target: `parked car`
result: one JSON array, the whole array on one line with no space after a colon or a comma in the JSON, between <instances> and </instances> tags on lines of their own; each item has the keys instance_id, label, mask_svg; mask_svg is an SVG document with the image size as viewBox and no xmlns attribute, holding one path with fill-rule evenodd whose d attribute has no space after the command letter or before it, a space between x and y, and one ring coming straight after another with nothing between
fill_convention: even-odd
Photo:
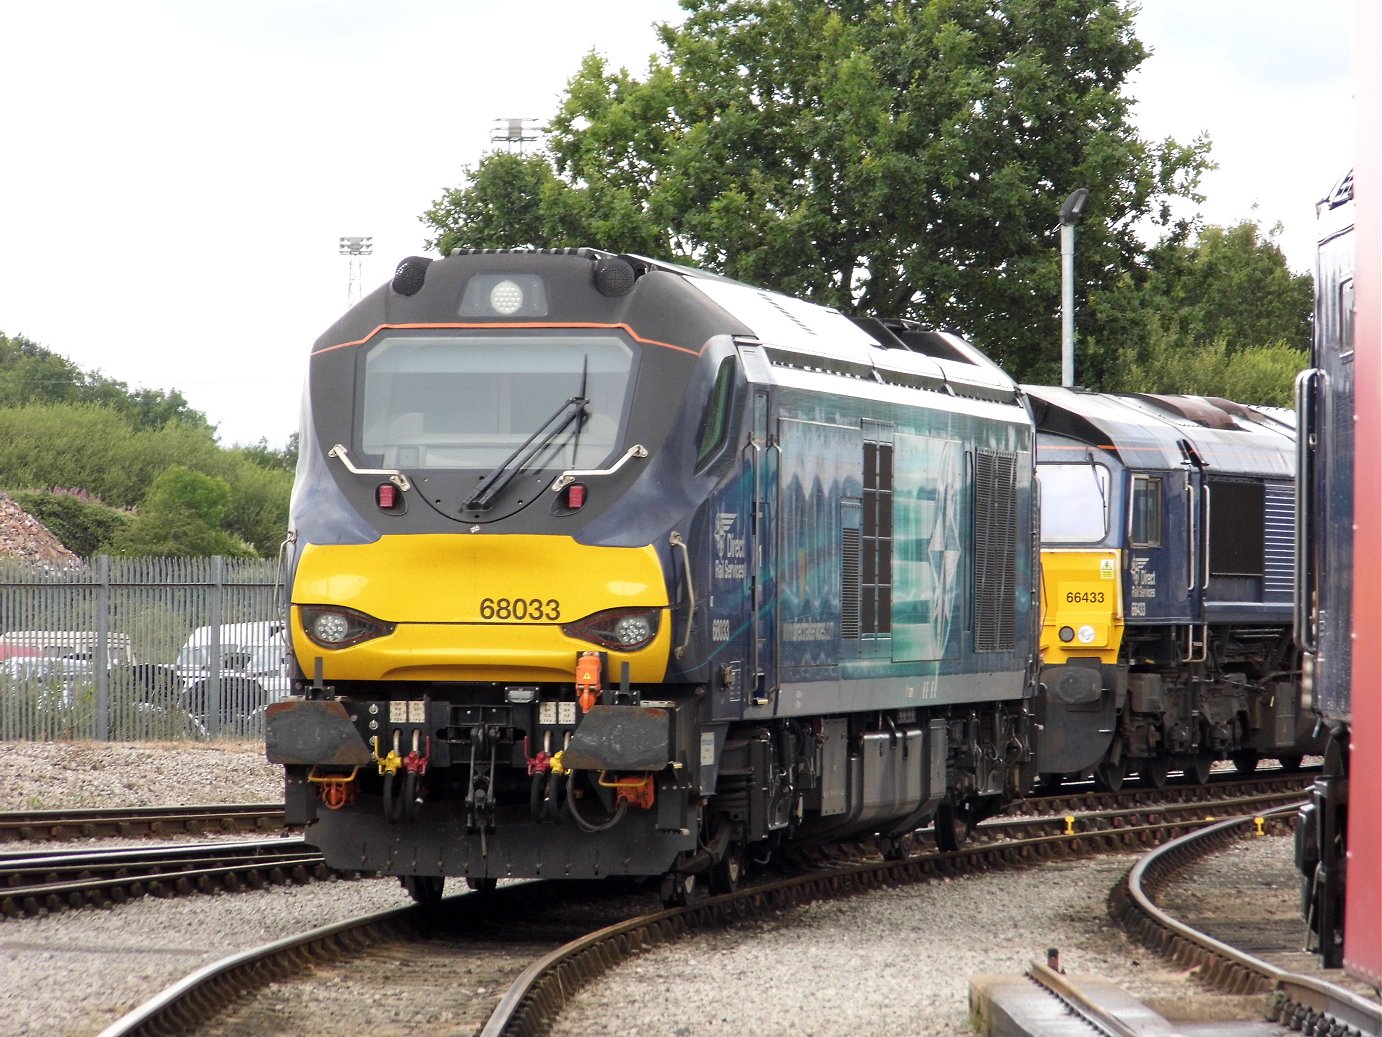
<instances>
[{"instance_id":1,"label":"parked car","mask_svg":"<svg viewBox=\"0 0 1382 1037\"><path fill-rule=\"evenodd\" d=\"M264 709L268 703L285 697L290 689L284 622L276 620L245 622L195 628L180 651L175 668L182 683L186 707L212 734L228 728L232 733L254 735L262 731Z\"/></svg>"},{"instance_id":2,"label":"parked car","mask_svg":"<svg viewBox=\"0 0 1382 1037\"><path fill-rule=\"evenodd\" d=\"M39 693L47 707L66 707L72 704L74 690L83 682L90 685L96 673L97 660L101 655L101 636L99 632L86 630L19 630L0 634L0 680L6 687L22 687ZM109 631L105 636L104 660L107 672L128 671L135 665L135 655L130 634Z\"/></svg>"},{"instance_id":3,"label":"parked car","mask_svg":"<svg viewBox=\"0 0 1382 1037\"><path fill-rule=\"evenodd\" d=\"M94 660L99 648L100 634L96 631L67 630L19 630L0 634L0 660L19 658L77 659ZM136 661L130 634L109 631L106 635L107 664L112 667L134 665Z\"/></svg>"}]
</instances>

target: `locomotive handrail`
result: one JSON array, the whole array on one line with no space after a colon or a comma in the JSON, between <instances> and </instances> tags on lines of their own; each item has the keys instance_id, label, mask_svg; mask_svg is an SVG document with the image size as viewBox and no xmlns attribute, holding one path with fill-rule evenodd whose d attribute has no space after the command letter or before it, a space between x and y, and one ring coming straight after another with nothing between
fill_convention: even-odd
<instances>
[{"instance_id":1,"label":"locomotive handrail","mask_svg":"<svg viewBox=\"0 0 1382 1037\"><path fill-rule=\"evenodd\" d=\"M1322 372L1317 367L1301 371L1295 381L1294 392L1297 415L1296 459L1297 469L1293 548L1294 555L1293 626L1297 647L1306 652L1315 652L1318 646L1314 627L1311 622L1309 601L1314 581L1312 540L1313 524L1312 520L1313 500L1311 492L1316 464L1315 439L1318 427L1317 386Z\"/></svg>"},{"instance_id":2,"label":"locomotive handrail","mask_svg":"<svg viewBox=\"0 0 1382 1037\"><path fill-rule=\"evenodd\" d=\"M1202 587L1206 592L1211 579L1212 504L1211 486L1206 480L1202 487L1203 502L1202 513L1203 539L1203 552Z\"/></svg>"},{"instance_id":3,"label":"locomotive handrail","mask_svg":"<svg viewBox=\"0 0 1382 1037\"><path fill-rule=\"evenodd\" d=\"M1187 470L1185 484L1187 511L1187 544L1188 548L1187 557L1189 576L1187 591L1192 592L1197 588L1197 568L1198 554L1195 544L1195 486Z\"/></svg>"},{"instance_id":4,"label":"locomotive handrail","mask_svg":"<svg viewBox=\"0 0 1382 1037\"><path fill-rule=\"evenodd\" d=\"M674 657L678 659L682 658L691 638L696 602L688 546L679 532L674 530L669 537L669 542L672 547L681 549L687 590L688 608L684 635L681 643L674 650Z\"/></svg>"},{"instance_id":5,"label":"locomotive handrail","mask_svg":"<svg viewBox=\"0 0 1382 1037\"><path fill-rule=\"evenodd\" d=\"M358 468L353 464L348 455L347 448L341 444L336 444L328 452L328 456L338 458L342 463L352 474L362 475L386 476L401 490L406 492L411 489L411 484L406 474L396 469L366 469Z\"/></svg>"},{"instance_id":6,"label":"locomotive handrail","mask_svg":"<svg viewBox=\"0 0 1382 1037\"><path fill-rule=\"evenodd\" d=\"M630 460L636 458L646 458L648 454L647 449L639 443L631 447L611 466L605 469L583 470L565 470L555 479L550 488L553 493L558 492L578 478L611 475L617 472Z\"/></svg>"}]
</instances>

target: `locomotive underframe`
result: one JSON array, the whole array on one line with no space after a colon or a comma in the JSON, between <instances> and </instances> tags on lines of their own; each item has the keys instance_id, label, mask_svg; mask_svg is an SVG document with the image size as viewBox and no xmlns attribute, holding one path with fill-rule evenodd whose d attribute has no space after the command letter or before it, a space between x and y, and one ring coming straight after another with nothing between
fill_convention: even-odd
<instances>
[{"instance_id":1,"label":"locomotive underframe","mask_svg":"<svg viewBox=\"0 0 1382 1037\"><path fill-rule=\"evenodd\" d=\"M1181 625L1158 627L1129 625L1116 665L1083 659L1042 668L1038 752L1044 771L1069 774L1091 767L1100 779L1118 781L1127 770L1141 770L1140 761L1163 760L1172 765L1199 768L1208 759L1233 759L1242 769L1251 769L1261 757L1275 757L1295 766L1312 744L1313 717L1299 703L1299 662L1289 628L1260 625Z\"/></svg>"},{"instance_id":2,"label":"locomotive underframe","mask_svg":"<svg viewBox=\"0 0 1382 1037\"><path fill-rule=\"evenodd\" d=\"M405 698L375 698L379 689L359 687L276 705L270 724L270 758L285 765L288 821L311 825L310 838L332 866L405 876L463 877L476 881L515 876L582 877L708 873L723 876L725 862L762 857L782 847L874 833L887 853L904 853L915 831L938 814L937 838L943 849L957 846L967 827L996 810L1030 781L1025 702L882 710L817 717L717 723L705 716L702 687L624 688L582 713L570 687L457 691L455 686L414 686ZM335 722L335 738L321 740Z\"/></svg>"}]
</instances>

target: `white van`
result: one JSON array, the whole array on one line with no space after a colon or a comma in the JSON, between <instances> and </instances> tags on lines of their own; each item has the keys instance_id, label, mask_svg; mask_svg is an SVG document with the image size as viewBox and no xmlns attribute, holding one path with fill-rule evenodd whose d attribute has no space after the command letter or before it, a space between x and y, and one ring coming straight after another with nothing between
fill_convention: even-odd
<instances>
[{"instance_id":1,"label":"white van","mask_svg":"<svg viewBox=\"0 0 1382 1037\"><path fill-rule=\"evenodd\" d=\"M190 716L210 735L229 734L250 738L262 735L266 705L286 696L291 686L287 667L288 652L284 621L277 620L236 623L195 628L180 651L174 668L183 686L183 703Z\"/></svg>"},{"instance_id":2,"label":"white van","mask_svg":"<svg viewBox=\"0 0 1382 1037\"><path fill-rule=\"evenodd\" d=\"M288 650L283 620L273 620L226 624L216 628L209 626L195 628L180 651L175 665L179 676L188 688L210 676L216 663L212 652L219 652L219 673L222 678L250 679L261 685L271 701L286 696L290 684L287 667Z\"/></svg>"}]
</instances>

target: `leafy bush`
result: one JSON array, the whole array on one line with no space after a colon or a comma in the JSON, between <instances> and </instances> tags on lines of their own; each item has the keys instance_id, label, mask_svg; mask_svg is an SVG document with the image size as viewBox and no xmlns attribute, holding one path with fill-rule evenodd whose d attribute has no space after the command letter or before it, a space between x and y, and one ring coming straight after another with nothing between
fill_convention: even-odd
<instances>
[{"instance_id":1,"label":"leafy bush","mask_svg":"<svg viewBox=\"0 0 1382 1037\"><path fill-rule=\"evenodd\" d=\"M129 513L109 506L85 494L60 489L49 491L14 491L9 494L26 512L38 519L72 552L84 558L93 556L133 519Z\"/></svg>"}]
</instances>

